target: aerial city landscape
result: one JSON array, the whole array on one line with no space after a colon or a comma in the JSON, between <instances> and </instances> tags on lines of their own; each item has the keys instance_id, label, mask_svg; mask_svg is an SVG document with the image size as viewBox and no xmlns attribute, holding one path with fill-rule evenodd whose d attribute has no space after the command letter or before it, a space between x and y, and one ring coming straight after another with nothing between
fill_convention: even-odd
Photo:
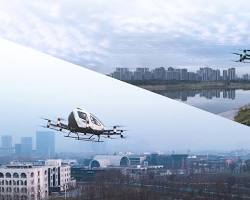
<instances>
[{"instance_id":1,"label":"aerial city landscape","mask_svg":"<svg viewBox=\"0 0 250 200\"><path fill-rule=\"evenodd\" d=\"M5 135L1 136L0 161L0 179L1 197L19 199L30 199L26 196L30 196L34 199L47 199L49 194L52 199L64 198L75 199L120 199L125 198L136 199L140 198L147 199L155 198L160 199L168 197L169 199L178 198L196 198L227 199L233 196L243 199L249 195L249 188L250 180L247 175L250 171L250 159L248 150L242 150L213 154L207 154L188 152L184 154L179 154L174 152L166 154L159 152L146 152L142 153L130 152L116 152L113 154L103 154L105 150L104 145L98 150L101 154L95 153L96 148L84 154L55 152L55 136L53 132L49 131L36 132L36 145L34 145L31 137L22 137L20 144L13 144L13 139L11 135ZM119 188L119 192L115 190L113 188Z\"/></svg>"},{"instance_id":2,"label":"aerial city landscape","mask_svg":"<svg viewBox=\"0 0 250 200\"><path fill-rule=\"evenodd\" d=\"M232 1L166 0L135 0L80 1L41 1L25 0L9 2L0 1L0 103L1 107L0 128L0 200L175 200L250 200L250 45L250 15L247 0Z\"/></svg>"}]
</instances>

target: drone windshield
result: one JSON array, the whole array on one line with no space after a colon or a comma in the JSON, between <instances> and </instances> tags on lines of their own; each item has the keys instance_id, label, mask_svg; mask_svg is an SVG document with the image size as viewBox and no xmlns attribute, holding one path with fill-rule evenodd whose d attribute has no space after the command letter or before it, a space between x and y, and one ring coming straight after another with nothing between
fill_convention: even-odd
<instances>
[{"instance_id":1,"label":"drone windshield","mask_svg":"<svg viewBox=\"0 0 250 200\"><path fill-rule=\"evenodd\" d=\"M86 113L78 111L77 113L78 113L79 118L83 119L83 120L87 121L87 117Z\"/></svg>"},{"instance_id":2,"label":"drone windshield","mask_svg":"<svg viewBox=\"0 0 250 200\"><path fill-rule=\"evenodd\" d=\"M93 124L94 123L96 125L101 126L102 124L102 123L97 117L92 114L90 114L90 118Z\"/></svg>"}]
</instances>

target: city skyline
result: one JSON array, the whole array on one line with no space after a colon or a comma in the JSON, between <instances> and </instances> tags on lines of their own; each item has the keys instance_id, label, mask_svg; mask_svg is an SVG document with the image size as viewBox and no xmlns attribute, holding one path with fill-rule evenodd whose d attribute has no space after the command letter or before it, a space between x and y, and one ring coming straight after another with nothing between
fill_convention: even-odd
<instances>
[{"instance_id":1,"label":"city skyline","mask_svg":"<svg viewBox=\"0 0 250 200\"><path fill-rule=\"evenodd\" d=\"M116 68L116 70L110 74L110 76L119 80L128 81L143 81L154 80L165 81L163 80L172 81L227 81L244 80L248 80L249 74L243 74L242 76L238 76L235 68L230 68L221 70L219 69L215 69L208 67L200 67L196 72L190 71L186 68L179 68L167 67L169 68L161 67L152 69L144 67L145 68L137 68L133 70L130 68Z\"/></svg>"},{"instance_id":2,"label":"city skyline","mask_svg":"<svg viewBox=\"0 0 250 200\"><path fill-rule=\"evenodd\" d=\"M56 144L54 132L50 131L36 131L36 136L31 137L29 136L21 136L19 141L12 141L15 136L11 135L0 135L0 156L8 156L27 157L31 157L35 155L38 156L49 158L55 156L55 144Z\"/></svg>"}]
</instances>

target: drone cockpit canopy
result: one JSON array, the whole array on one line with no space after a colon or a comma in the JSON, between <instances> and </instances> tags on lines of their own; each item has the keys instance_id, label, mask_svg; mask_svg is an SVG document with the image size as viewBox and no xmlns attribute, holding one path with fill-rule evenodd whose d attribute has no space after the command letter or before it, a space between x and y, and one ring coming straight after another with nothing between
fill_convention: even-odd
<instances>
[{"instance_id":1,"label":"drone cockpit canopy","mask_svg":"<svg viewBox=\"0 0 250 200\"><path fill-rule=\"evenodd\" d=\"M103 130L104 128L104 126L100 120L92 114L87 111L87 110L80 108L75 108L70 114L68 118L68 124L73 130L84 129L88 129L99 130Z\"/></svg>"}]
</instances>

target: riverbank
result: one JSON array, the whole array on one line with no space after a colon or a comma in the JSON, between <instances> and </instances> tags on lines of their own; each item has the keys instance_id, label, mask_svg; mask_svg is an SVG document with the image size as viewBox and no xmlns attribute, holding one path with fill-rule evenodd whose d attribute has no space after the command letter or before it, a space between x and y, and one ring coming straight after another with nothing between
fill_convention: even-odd
<instances>
[{"instance_id":1,"label":"riverbank","mask_svg":"<svg viewBox=\"0 0 250 200\"><path fill-rule=\"evenodd\" d=\"M250 104L249 104L242 106L242 107L231 110L225 112L219 113L217 114L219 115L226 118L237 122L245 125L250 126Z\"/></svg>"},{"instance_id":2,"label":"riverbank","mask_svg":"<svg viewBox=\"0 0 250 200\"><path fill-rule=\"evenodd\" d=\"M217 114L219 115L226 118L234 121L235 116L237 115L240 109L239 107L239 109L235 109L220 113Z\"/></svg>"},{"instance_id":3,"label":"riverbank","mask_svg":"<svg viewBox=\"0 0 250 200\"><path fill-rule=\"evenodd\" d=\"M189 90L193 90L212 89L237 89L250 90L250 82L224 82L220 81L222 82L173 82L175 83L169 82L131 82L129 83L150 91L152 91L158 93L160 93L164 91L170 91Z\"/></svg>"}]
</instances>

